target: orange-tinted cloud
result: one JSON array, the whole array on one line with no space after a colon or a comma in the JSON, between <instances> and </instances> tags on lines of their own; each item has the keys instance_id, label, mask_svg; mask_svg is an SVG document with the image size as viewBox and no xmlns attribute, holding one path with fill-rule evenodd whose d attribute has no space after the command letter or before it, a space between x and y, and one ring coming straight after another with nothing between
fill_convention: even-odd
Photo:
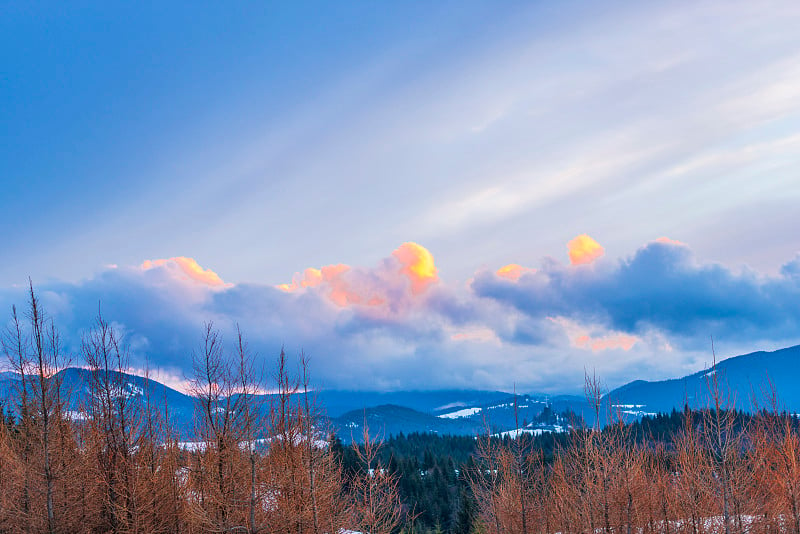
<instances>
[{"instance_id":1,"label":"orange-tinted cloud","mask_svg":"<svg viewBox=\"0 0 800 534\"><path fill-rule=\"evenodd\" d=\"M144 270L149 270L158 267L164 267L178 273L181 278L213 287L221 287L230 286L230 284L226 284L214 271L202 268L193 258L180 256L164 259L147 260L142 263L140 268Z\"/></svg>"},{"instance_id":2,"label":"orange-tinted cloud","mask_svg":"<svg viewBox=\"0 0 800 534\"><path fill-rule=\"evenodd\" d=\"M284 283L277 286L280 289L287 292L294 292L301 288L316 287L320 285L325 281L329 282L334 280L343 273L349 270L349 266L342 264L336 264L334 265L325 266L320 269L312 268L305 269L302 275L296 273L290 284Z\"/></svg>"},{"instance_id":3,"label":"orange-tinted cloud","mask_svg":"<svg viewBox=\"0 0 800 534\"><path fill-rule=\"evenodd\" d=\"M567 244L570 261L572 265L590 264L604 254L604 248L592 238L586 234L581 234L572 240Z\"/></svg>"},{"instance_id":4,"label":"orange-tinted cloud","mask_svg":"<svg viewBox=\"0 0 800 534\"><path fill-rule=\"evenodd\" d=\"M403 265L401 272L407 276L411 282L412 294L418 294L424 292L430 284L438 281L437 271L432 254L425 247L413 242L405 242L393 252L393 256Z\"/></svg>"},{"instance_id":5,"label":"orange-tinted cloud","mask_svg":"<svg viewBox=\"0 0 800 534\"><path fill-rule=\"evenodd\" d=\"M587 334L583 334L574 338L574 344L576 347L590 349L594 352L612 349L621 349L628 352L640 339L635 336L624 334L620 334L597 337L592 337Z\"/></svg>"},{"instance_id":6,"label":"orange-tinted cloud","mask_svg":"<svg viewBox=\"0 0 800 534\"><path fill-rule=\"evenodd\" d=\"M521 276L526 273L535 273L537 269L525 267L518 264L509 264L502 267L496 271L496 276L513 281L518 281Z\"/></svg>"},{"instance_id":7,"label":"orange-tinted cloud","mask_svg":"<svg viewBox=\"0 0 800 534\"><path fill-rule=\"evenodd\" d=\"M438 280L436 268L431 253L417 243L405 243L393 252L393 258L372 269L352 268L346 265L340 264L325 266L319 269L310 268L294 276L291 283L279 284L277 288L289 293L311 289L326 297L340 307L357 306L371 309L370 314L382 316L396 315L411 306L412 298L424 292L430 284Z\"/></svg>"},{"instance_id":8,"label":"orange-tinted cloud","mask_svg":"<svg viewBox=\"0 0 800 534\"><path fill-rule=\"evenodd\" d=\"M319 269L307 268L302 275L296 274L290 284L281 284L276 287L287 292L295 292L301 289L324 286L323 290L327 291L328 298L339 306L345 306L353 304L364 304L368 306L378 306L385 300L378 296L369 294L369 291L364 291L354 287L352 283L348 280L346 274L352 270L348 265L339 264L324 266Z\"/></svg>"}]
</instances>

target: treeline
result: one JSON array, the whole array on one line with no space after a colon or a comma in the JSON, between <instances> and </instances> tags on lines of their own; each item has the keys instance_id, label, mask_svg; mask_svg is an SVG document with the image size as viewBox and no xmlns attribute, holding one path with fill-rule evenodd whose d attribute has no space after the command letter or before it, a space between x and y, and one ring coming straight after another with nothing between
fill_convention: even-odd
<instances>
[{"instance_id":1,"label":"treeline","mask_svg":"<svg viewBox=\"0 0 800 534\"><path fill-rule=\"evenodd\" d=\"M725 394L717 372L708 373L710 401L706 410L675 412L628 425L620 420L602 429L575 425L568 433L508 438L439 437L414 434L388 439L379 448L366 431L362 445L347 447L328 433L310 388L307 362L302 357L295 372L283 352L268 378L258 370L241 332L226 346L212 325L207 325L199 349L192 354L191 392L196 400L194 437L188 446L171 425L168 403L145 390L141 396L131 396L125 375L129 355L115 328L100 315L83 338L77 363L64 351L60 337L31 286L27 309L21 314L14 307L2 337L2 349L18 378L10 413L0 426L0 532L195 533L205 532L370 533L616 533L800 532L800 434L797 417L780 411L774 398L753 415L742 414ZM76 363L89 369L88 393L76 411L58 371ZM597 380L588 380L587 395L600 421L601 397Z\"/></svg>"},{"instance_id":2,"label":"treeline","mask_svg":"<svg viewBox=\"0 0 800 534\"><path fill-rule=\"evenodd\" d=\"M476 446L476 438L468 436L442 436L426 433L412 433L388 438L382 442L376 460L398 479L397 491L404 510L401 532L418 534L435 533L471 533L473 528L475 509L468 480L465 475L465 466L474 465ZM343 469L346 473L357 472L361 467L354 449L342 446L337 440L332 448L340 456Z\"/></svg>"},{"instance_id":3,"label":"treeline","mask_svg":"<svg viewBox=\"0 0 800 534\"><path fill-rule=\"evenodd\" d=\"M405 511L404 522L400 525L403 532L422 534L442 533L455 534L466 534L476 531L478 507L472 491L472 481L480 471L477 451L485 438L478 439L474 436L457 436L415 432L388 437L382 443L376 459L398 478L397 490ZM655 441L668 443L681 427L683 413L674 411L670 414L658 414L630 423L629 439L651 444ZM570 448L572 439L580 432L525 434L518 439L525 441L525 446L541 455L544 465L551 466L557 452ZM333 447L346 473L356 473L361 467L354 449L342 446L341 441L334 439ZM535 420L542 423L551 423L557 416L548 407ZM581 426L584 422L574 414L566 412L558 414L559 420L570 420ZM511 447L514 440L507 436L502 438L492 438L497 447ZM748 414L740 413L736 416L747 421ZM699 421L703 414L696 413L692 415Z\"/></svg>"},{"instance_id":4,"label":"treeline","mask_svg":"<svg viewBox=\"0 0 800 534\"><path fill-rule=\"evenodd\" d=\"M169 406L143 391L143 398L130 395L124 373L128 368L128 352L114 327L99 314L93 327L83 338L78 363L90 370L89 392L79 410L70 409L72 392L67 391L58 371L76 363L64 350L58 331L31 286L27 309L21 314L14 307L2 337L2 350L19 379L10 412L0 427L0 532L18 533L190 533L223 532L341 533L350 530L385 534L395 530L402 516L396 477L381 467L377 448L366 433L363 446L351 450L352 467L345 473L340 455L325 441L328 437L310 391L305 359L294 374L283 351L269 380L263 379L240 332L231 346L224 346L219 334L208 324L200 349L192 355L191 390L197 401L193 443L187 448L170 424ZM269 406L261 405L264 389L275 391Z\"/></svg>"},{"instance_id":5,"label":"treeline","mask_svg":"<svg viewBox=\"0 0 800 534\"><path fill-rule=\"evenodd\" d=\"M567 439L556 446L550 459L528 436L512 441L480 439L476 451L478 468L469 479L477 507L475 530L488 533L578 532L671 533L704 533L785 532L800 533L800 434L796 416L778 410L775 400L751 416L737 412L716 371L709 374L709 406L700 412L684 411L632 426L619 421L604 428L573 429ZM593 380L587 383L587 396L599 412L601 404L598 384Z\"/></svg>"},{"instance_id":6,"label":"treeline","mask_svg":"<svg viewBox=\"0 0 800 534\"><path fill-rule=\"evenodd\" d=\"M712 378L710 407L697 411L685 410L651 416L627 424L620 421L601 429L576 426L566 433L523 434L518 438L447 436L414 433L385 439L377 457L398 479L398 494L407 513L401 529L420 534L444 533L587 532L661 532L665 533L750 532L797 532L800 489L800 419L778 409L775 402L754 414L736 410ZM334 444L345 471L359 469L354 450Z\"/></svg>"}]
</instances>

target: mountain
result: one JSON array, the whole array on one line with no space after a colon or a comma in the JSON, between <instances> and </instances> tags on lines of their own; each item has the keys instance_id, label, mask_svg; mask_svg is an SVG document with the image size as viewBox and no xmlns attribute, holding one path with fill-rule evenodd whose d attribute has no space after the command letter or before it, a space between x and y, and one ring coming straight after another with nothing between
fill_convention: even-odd
<instances>
[{"instance_id":1,"label":"mountain","mask_svg":"<svg viewBox=\"0 0 800 534\"><path fill-rule=\"evenodd\" d=\"M568 426L570 422L553 410L554 403L549 402L545 397L537 398L527 395L515 395L497 392L487 395L481 393L468 402L453 402L433 408L425 412L395 404L389 404L353 410L331 419L331 426L345 443L353 439L361 441L365 421L371 436L389 437L413 432L476 436L488 433L497 433L519 428L534 434L544 431L552 431L555 425ZM416 392L398 392L396 397L402 401ZM572 397L564 397L559 403L574 402ZM451 394L446 392L429 392L433 396ZM465 392L460 392L460 398L465 399Z\"/></svg>"},{"instance_id":2,"label":"mountain","mask_svg":"<svg viewBox=\"0 0 800 534\"><path fill-rule=\"evenodd\" d=\"M187 435L192 427L195 401L192 397L162 384L155 380L131 374L111 372L115 379L120 378L120 391L116 393L131 398L134 403L142 407L149 401L154 410L162 414L168 413L172 427L182 435ZM67 368L58 372L57 376L61 383L61 397L68 400L65 410L68 416L76 420L81 418L90 401L90 389L91 371L81 368ZM2 372L0 376L0 400L7 411L14 412L15 398L19 391L20 378L18 374L11 372Z\"/></svg>"},{"instance_id":3,"label":"mountain","mask_svg":"<svg viewBox=\"0 0 800 534\"><path fill-rule=\"evenodd\" d=\"M352 440L361 441L366 421L370 436L380 439L398 435L402 433L406 434L415 432L460 435L476 435L482 432L481 423L468 419L447 419L428 414L409 408L397 405L388 404L364 409L351 411L331 420L337 434L343 441L348 442Z\"/></svg>"},{"instance_id":4,"label":"mountain","mask_svg":"<svg viewBox=\"0 0 800 534\"><path fill-rule=\"evenodd\" d=\"M372 392L340 390L322 390L317 393L317 399L329 416L335 418L340 416L349 411L384 405L392 404L406 407L424 413L437 414L457 409L503 402L513 398L511 394L499 391L467 390L404 391L388 392Z\"/></svg>"},{"instance_id":5,"label":"mountain","mask_svg":"<svg viewBox=\"0 0 800 534\"><path fill-rule=\"evenodd\" d=\"M401 433L422 432L461 435L523 431L533 433L563 428L581 419L593 425L593 414L586 400L579 396L515 395L499 391L468 390L404 391L386 393L339 390L320 390L312 394L326 416L328 425L345 441L361 438L365 418L371 434L387 437ZM603 397L603 413L619 413L632 420L647 414L682 409L686 401L693 408L707 407L710 381L716 377L722 390L728 393L738 409L751 410L753 393L761 400L763 405L768 404L763 393L771 382L780 402L779 407L794 412L800 411L800 345L771 352L756 352L723 360L714 367L679 378L660 381L637 380L615 389ZM168 411L173 428L183 437L192 435L195 401L192 397L149 378L122 373L119 394L129 397L142 406L148 401L162 414ZM82 408L88 404L90 370L69 367L59 372L62 383L62 396L71 400L67 409L70 417L80 419ZM12 372L0 372L0 401L7 409L14 409L14 396L18 393L19 376ZM274 395L260 395L264 410L268 410Z\"/></svg>"},{"instance_id":6,"label":"mountain","mask_svg":"<svg viewBox=\"0 0 800 534\"><path fill-rule=\"evenodd\" d=\"M728 397L737 409L752 411L754 395L760 406L769 406L768 393L773 386L779 402L778 407L800 413L800 345L770 352L761 351L729 358L718 362L713 369L707 369L679 378L660 381L635 380L614 390L604 397L605 406L618 409L631 415L640 415L656 412L668 412L674 409L682 409L687 402L691 408L702 408L708 406L709 394L715 373L721 391Z\"/></svg>"},{"instance_id":7,"label":"mountain","mask_svg":"<svg viewBox=\"0 0 800 534\"><path fill-rule=\"evenodd\" d=\"M172 424L182 434L186 433L191 427L193 419L195 402L193 397L169 387L155 380L132 374L112 372L114 379L121 378L122 390L117 394L129 396L143 407L148 400L155 410L163 414L168 413ZM71 409L76 411L87 405L89 400L91 371L80 368L69 368L60 371L62 382L62 390L70 394L71 404Z\"/></svg>"},{"instance_id":8,"label":"mountain","mask_svg":"<svg viewBox=\"0 0 800 534\"><path fill-rule=\"evenodd\" d=\"M541 413L546 405L545 400L518 394L516 406L513 394L497 391L467 390L406 391L382 393L335 390L321 390L313 393L314 399L326 415L327 425L346 441L352 438L361 439L365 417L371 434L387 437L401 433L422 432L462 435L474 435L490 431L495 432L516 428L517 423L527 425ZM190 439L193 428L195 401L193 397L164 385L155 380L130 374L112 372L119 381L120 391L116 394L125 396L143 408L148 401L156 412L168 413L172 427L182 438ZM62 398L69 399L66 409L68 416L76 420L81 419L90 401L91 371L80 368L70 368L59 371ZM0 399L5 407L13 412L14 396L18 394L19 375L10 372L0 373ZM266 412L275 399L275 395L268 394L257 397ZM298 395L294 401L301 401Z\"/></svg>"}]
</instances>

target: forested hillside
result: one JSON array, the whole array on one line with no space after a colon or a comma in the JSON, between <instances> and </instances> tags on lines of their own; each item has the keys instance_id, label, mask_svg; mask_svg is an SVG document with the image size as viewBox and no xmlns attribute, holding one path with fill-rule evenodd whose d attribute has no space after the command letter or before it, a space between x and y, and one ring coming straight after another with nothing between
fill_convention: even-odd
<instances>
[{"instance_id":1,"label":"forested hillside","mask_svg":"<svg viewBox=\"0 0 800 534\"><path fill-rule=\"evenodd\" d=\"M98 314L94 327L84 335L80 357L90 378L78 410L72 410L72 392L61 383L67 358L56 330L31 287L28 310L20 314L15 308L2 339L3 351L18 377L12 406L5 406L0 442L0 532L239 532L336 533L352 531L380 533L687 532L800 532L800 430L796 416L781 410L777 398L766 399L755 413L738 412L725 391L719 372L707 373L709 395L704 409L676 411L627 424L619 413L605 414L612 423L601 429L599 411L605 408L597 379L586 379L587 403L595 409L590 427L570 413L555 414L549 407L538 416L542 424L571 419L568 432L526 432L453 437L419 433L400 434L378 443L366 424L360 444L347 446L332 432L313 397L307 362L302 356L296 371L282 351L268 380L257 369L241 332L227 347L210 323L194 356L191 386L195 417L192 441L182 441L170 422L170 402L155 402L147 387L136 402L125 374L128 354L113 326ZM274 394L261 395L268 385Z\"/></svg>"},{"instance_id":2,"label":"forested hillside","mask_svg":"<svg viewBox=\"0 0 800 534\"><path fill-rule=\"evenodd\" d=\"M728 503L729 532L794 532L791 489L796 487L793 459L800 459L799 424L797 417L766 410L754 415L727 409L686 410L646 417L636 423L611 425L601 431L585 428L562 434L522 435L517 439L414 434L397 436L383 442L378 459L399 477L398 492L406 512L406 532L563 532L584 532L594 520L596 530L612 532L628 530L654 532L725 532L725 499ZM345 471L359 470L354 451L334 444ZM723 496L719 469L728 469L729 485Z\"/></svg>"}]
</instances>

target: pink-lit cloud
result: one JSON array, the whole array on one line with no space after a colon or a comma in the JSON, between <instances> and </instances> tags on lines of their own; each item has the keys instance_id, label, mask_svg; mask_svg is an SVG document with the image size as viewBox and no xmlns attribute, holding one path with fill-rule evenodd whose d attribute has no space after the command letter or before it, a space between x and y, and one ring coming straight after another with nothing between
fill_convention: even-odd
<instances>
[{"instance_id":1,"label":"pink-lit cloud","mask_svg":"<svg viewBox=\"0 0 800 534\"><path fill-rule=\"evenodd\" d=\"M604 329L595 327L590 329L576 321L562 316L548 317L549 321L559 325L567 335L572 346L577 348L589 350L593 352L618 349L626 351L630 351L641 339L637 336L622 332L607 331L603 331Z\"/></svg>"},{"instance_id":2,"label":"pink-lit cloud","mask_svg":"<svg viewBox=\"0 0 800 534\"><path fill-rule=\"evenodd\" d=\"M656 239L655 242L665 244L667 244L679 246L686 246L686 243L663 236Z\"/></svg>"},{"instance_id":3,"label":"pink-lit cloud","mask_svg":"<svg viewBox=\"0 0 800 534\"><path fill-rule=\"evenodd\" d=\"M297 272L294 276L291 283L278 284L277 288L290 293L306 288L318 287L325 282L329 283L341 277L342 274L350 270L349 266L342 264L335 264L321 267L320 269L310 268L305 269L302 274Z\"/></svg>"},{"instance_id":4,"label":"pink-lit cloud","mask_svg":"<svg viewBox=\"0 0 800 534\"><path fill-rule=\"evenodd\" d=\"M636 343L640 341L638 337L626 334L616 334L597 337L593 337L587 334L583 334L576 337L573 341L574 346L579 348L590 349L594 352L615 349L621 349L625 351L631 350Z\"/></svg>"},{"instance_id":5,"label":"pink-lit cloud","mask_svg":"<svg viewBox=\"0 0 800 534\"><path fill-rule=\"evenodd\" d=\"M301 274L296 274L290 284L279 284L277 288L288 293L293 293L310 288L319 288L332 302L341 307L354 305L379 306L385 302L385 298L378 293L378 289L359 282L359 277L350 266L342 264L336 264L321 267L320 269L308 268Z\"/></svg>"}]
</instances>

